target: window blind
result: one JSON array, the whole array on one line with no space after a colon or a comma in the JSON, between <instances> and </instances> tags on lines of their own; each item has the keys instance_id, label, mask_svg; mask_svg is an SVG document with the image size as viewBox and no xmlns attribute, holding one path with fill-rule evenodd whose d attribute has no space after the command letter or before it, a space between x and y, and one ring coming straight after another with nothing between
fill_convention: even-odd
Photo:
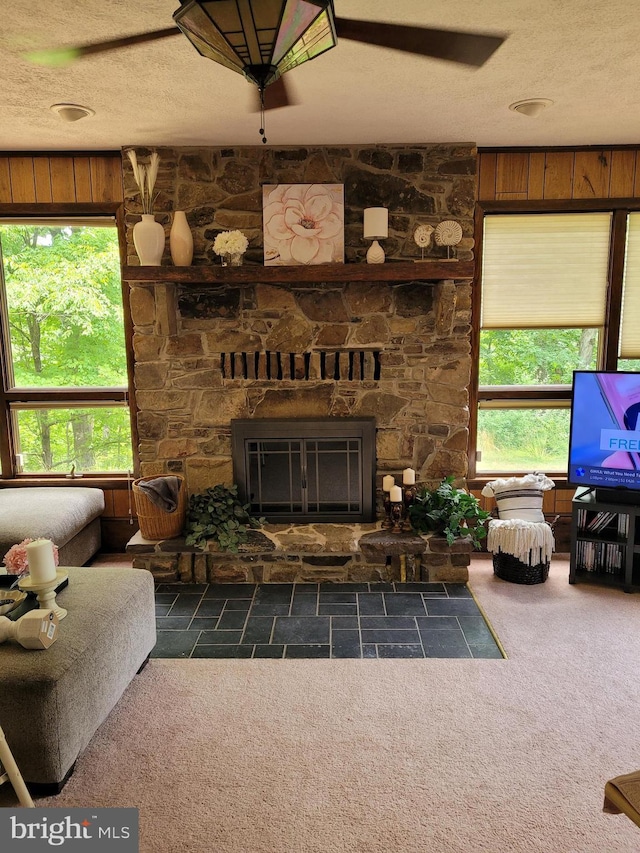
<instances>
[{"instance_id":1,"label":"window blind","mask_svg":"<svg viewBox=\"0 0 640 853\"><path fill-rule=\"evenodd\" d=\"M623 298L619 358L635 359L640 358L640 213L630 213L627 220L627 232L623 286Z\"/></svg>"},{"instance_id":2,"label":"window blind","mask_svg":"<svg viewBox=\"0 0 640 853\"><path fill-rule=\"evenodd\" d=\"M519 328L596 327L604 325L611 225L611 212L594 213L487 215L484 220L481 328ZM637 271L640 278L640 247Z\"/></svg>"}]
</instances>

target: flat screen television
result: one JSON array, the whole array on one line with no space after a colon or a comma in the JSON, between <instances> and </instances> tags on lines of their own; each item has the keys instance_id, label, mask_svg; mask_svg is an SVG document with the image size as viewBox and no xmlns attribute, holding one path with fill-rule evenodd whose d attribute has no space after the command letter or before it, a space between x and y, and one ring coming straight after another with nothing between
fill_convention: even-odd
<instances>
[{"instance_id":1,"label":"flat screen television","mask_svg":"<svg viewBox=\"0 0 640 853\"><path fill-rule=\"evenodd\" d=\"M597 499L637 503L640 499L640 372L586 371L575 371L573 377L568 472L568 481L571 485L588 487L596 491Z\"/></svg>"}]
</instances>

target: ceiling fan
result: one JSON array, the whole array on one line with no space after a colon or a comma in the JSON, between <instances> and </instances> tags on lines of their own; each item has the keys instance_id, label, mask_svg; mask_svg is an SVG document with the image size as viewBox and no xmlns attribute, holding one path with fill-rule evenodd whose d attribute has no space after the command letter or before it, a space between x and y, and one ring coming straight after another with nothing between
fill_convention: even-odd
<instances>
[{"instance_id":1,"label":"ceiling fan","mask_svg":"<svg viewBox=\"0 0 640 853\"><path fill-rule=\"evenodd\" d=\"M485 63L505 39L504 35L449 30L335 17L333 0L180 0L181 6L173 15L175 26L130 36L72 47L29 54L30 60L49 65L61 65L79 58L184 34L200 54L243 75L257 87L261 110L287 106L293 102L282 78L286 72L336 46L338 39L352 40L422 56L480 67Z\"/></svg>"}]
</instances>

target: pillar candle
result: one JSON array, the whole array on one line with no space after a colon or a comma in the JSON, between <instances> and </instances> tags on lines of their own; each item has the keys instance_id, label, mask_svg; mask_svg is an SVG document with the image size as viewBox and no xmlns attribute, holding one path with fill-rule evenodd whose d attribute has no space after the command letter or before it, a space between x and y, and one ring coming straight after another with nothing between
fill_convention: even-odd
<instances>
[{"instance_id":1,"label":"pillar candle","mask_svg":"<svg viewBox=\"0 0 640 853\"><path fill-rule=\"evenodd\" d=\"M52 541L45 539L39 539L25 546L27 557L30 577L34 583L45 583L56 579L56 571Z\"/></svg>"},{"instance_id":2,"label":"pillar candle","mask_svg":"<svg viewBox=\"0 0 640 853\"><path fill-rule=\"evenodd\" d=\"M414 485L416 478L416 473L414 469L408 468L403 470L403 485Z\"/></svg>"},{"instance_id":3,"label":"pillar candle","mask_svg":"<svg viewBox=\"0 0 640 853\"><path fill-rule=\"evenodd\" d=\"M403 498L402 490L400 486L394 486L390 489L390 498L391 502L402 502Z\"/></svg>"},{"instance_id":4,"label":"pillar candle","mask_svg":"<svg viewBox=\"0 0 640 853\"><path fill-rule=\"evenodd\" d=\"M382 482L383 492L390 492L395 484L395 480L393 476L389 475L385 475Z\"/></svg>"}]
</instances>

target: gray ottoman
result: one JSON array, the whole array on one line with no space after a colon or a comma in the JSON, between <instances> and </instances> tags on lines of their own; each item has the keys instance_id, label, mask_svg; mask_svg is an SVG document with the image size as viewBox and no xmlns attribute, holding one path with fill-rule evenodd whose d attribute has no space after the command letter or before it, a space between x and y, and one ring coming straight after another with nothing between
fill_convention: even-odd
<instances>
[{"instance_id":1,"label":"gray ottoman","mask_svg":"<svg viewBox=\"0 0 640 853\"><path fill-rule=\"evenodd\" d=\"M22 775L32 791L51 793L59 791L73 768L74 763L148 657L156 642L154 588L152 575L145 570L122 568L76 568L68 568L69 586L58 594L59 604L68 610L68 615L61 621L57 641L48 650L26 650L13 641L0 644L0 724Z\"/></svg>"},{"instance_id":2,"label":"gray ottoman","mask_svg":"<svg viewBox=\"0 0 640 853\"><path fill-rule=\"evenodd\" d=\"M100 517L104 509L104 495L101 489L81 487L0 488L0 563L10 547L26 538L49 538L59 547L59 563L64 566L82 566L101 548Z\"/></svg>"}]
</instances>

